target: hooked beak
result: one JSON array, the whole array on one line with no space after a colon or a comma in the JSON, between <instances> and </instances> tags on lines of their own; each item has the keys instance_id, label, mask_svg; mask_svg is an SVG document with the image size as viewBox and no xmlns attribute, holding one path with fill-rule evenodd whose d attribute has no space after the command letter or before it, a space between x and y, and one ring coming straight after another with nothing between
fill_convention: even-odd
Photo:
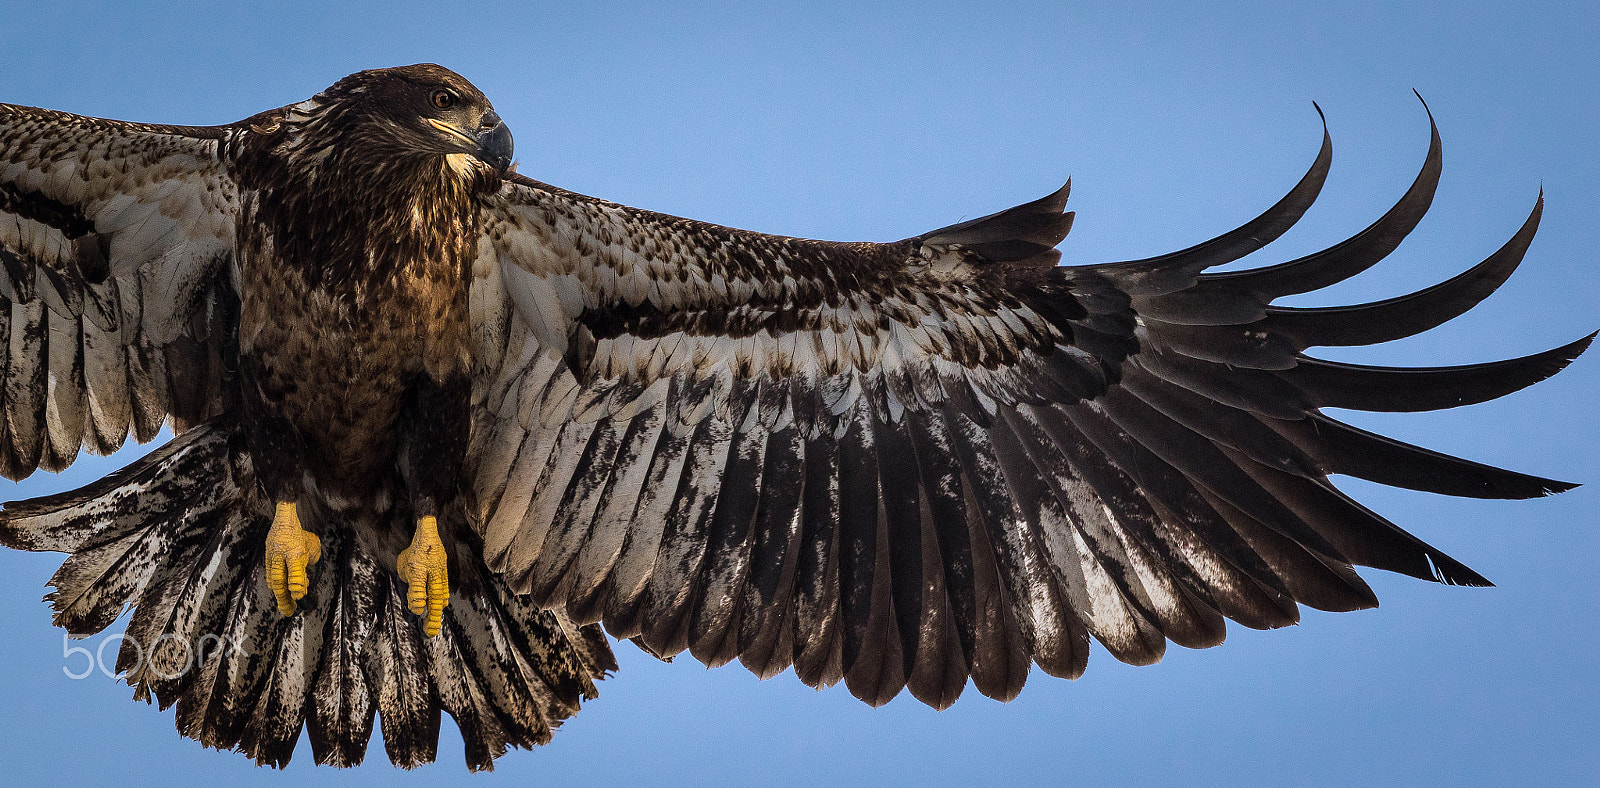
<instances>
[{"instance_id":1,"label":"hooked beak","mask_svg":"<svg viewBox=\"0 0 1600 788\"><path fill-rule=\"evenodd\" d=\"M460 142L467 151L492 167L503 177L511 166L514 147L511 133L498 115L492 110L483 116L476 132L470 133L455 125L442 120L428 119L430 125Z\"/></svg>"},{"instance_id":2,"label":"hooked beak","mask_svg":"<svg viewBox=\"0 0 1600 788\"><path fill-rule=\"evenodd\" d=\"M496 113L491 111L482 118L479 131L473 137L478 147L477 155L481 160L495 168L500 175L504 176L512 164L514 149L513 138L508 128Z\"/></svg>"}]
</instances>

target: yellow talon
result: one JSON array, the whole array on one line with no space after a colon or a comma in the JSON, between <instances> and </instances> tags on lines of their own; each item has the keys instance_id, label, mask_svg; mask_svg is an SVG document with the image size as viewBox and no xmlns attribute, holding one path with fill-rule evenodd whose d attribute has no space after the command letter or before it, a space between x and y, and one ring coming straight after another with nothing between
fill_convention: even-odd
<instances>
[{"instance_id":1,"label":"yellow talon","mask_svg":"<svg viewBox=\"0 0 1600 788\"><path fill-rule=\"evenodd\" d=\"M274 519L266 538L266 557L267 583L277 602L280 613L287 618L296 612L296 601L304 597L309 589L307 567L320 561L320 539L314 534L304 530L299 520L295 502L278 502L276 506Z\"/></svg>"},{"instance_id":2,"label":"yellow talon","mask_svg":"<svg viewBox=\"0 0 1600 788\"><path fill-rule=\"evenodd\" d=\"M447 566L448 557L438 534L436 517L428 516L419 519L410 546L401 552L397 559L397 569L400 576L408 585L407 601L412 613L424 616L424 632L429 637L437 636L442 626L442 612L449 602Z\"/></svg>"}]
</instances>

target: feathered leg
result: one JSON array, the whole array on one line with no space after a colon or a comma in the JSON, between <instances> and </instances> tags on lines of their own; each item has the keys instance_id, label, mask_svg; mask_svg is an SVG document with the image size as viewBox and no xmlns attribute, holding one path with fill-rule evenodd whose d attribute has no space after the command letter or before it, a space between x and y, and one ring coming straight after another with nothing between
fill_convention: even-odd
<instances>
[{"instance_id":1,"label":"feathered leg","mask_svg":"<svg viewBox=\"0 0 1600 788\"><path fill-rule=\"evenodd\" d=\"M318 536L303 529L297 510L304 444L293 425L268 404L266 395L258 384L259 373L253 360L247 357L241 366L246 375L242 395L245 434L261 485L275 505L274 520L266 538L266 580L281 612L286 618L295 614L298 600L304 598L310 585L307 568L321 559L321 545Z\"/></svg>"},{"instance_id":2,"label":"feathered leg","mask_svg":"<svg viewBox=\"0 0 1600 788\"><path fill-rule=\"evenodd\" d=\"M402 418L401 469L411 493L416 526L410 546L398 555L396 570L407 586L407 604L412 613L423 616L423 629L428 638L439 634L444 610L449 603L449 555L439 535L437 520L441 503L455 498L469 435L468 410L470 381L465 375L455 375L441 385L424 373L413 385Z\"/></svg>"}]
</instances>

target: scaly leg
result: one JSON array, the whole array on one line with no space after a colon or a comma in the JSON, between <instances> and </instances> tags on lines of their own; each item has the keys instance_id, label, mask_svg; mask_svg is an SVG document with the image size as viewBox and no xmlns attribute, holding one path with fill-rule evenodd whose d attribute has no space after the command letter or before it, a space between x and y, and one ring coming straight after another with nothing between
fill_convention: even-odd
<instances>
[{"instance_id":1,"label":"scaly leg","mask_svg":"<svg viewBox=\"0 0 1600 788\"><path fill-rule=\"evenodd\" d=\"M267 583L277 601L280 613L287 618L295 614L297 601L305 596L310 586L306 568L320 560L320 540L316 535L304 530L299 520L295 502L277 502L274 519L266 538L266 557Z\"/></svg>"},{"instance_id":2,"label":"scaly leg","mask_svg":"<svg viewBox=\"0 0 1600 788\"><path fill-rule=\"evenodd\" d=\"M437 530L437 519L433 516L425 516L418 519L414 535L409 547L401 551L397 559L397 572L408 585L408 599L410 610L415 614L424 616L424 632L429 637L436 636L441 631L443 611L449 601L447 566L448 557Z\"/></svg>"}]
</instances>

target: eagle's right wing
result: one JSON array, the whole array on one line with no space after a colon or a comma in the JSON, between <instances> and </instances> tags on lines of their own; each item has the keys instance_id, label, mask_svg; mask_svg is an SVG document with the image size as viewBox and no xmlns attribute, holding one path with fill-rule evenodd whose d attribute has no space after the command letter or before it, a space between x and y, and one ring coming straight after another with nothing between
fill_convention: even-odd
<instances>
[{"instance_id":1,"label":"eagle's right wing","mask_svg":"<svg viewBox=\"0 0 1600 788\"><path fill-rule=\"evenodd\" d=\"M233 252L237 191L220 164L220 147L229 132L225 127L177 127L111 121L28 107L0 105L0 475L19 480L40 467L57 471L72 463L81 446L102 455L121 447L130 431L141 442L154 438L169 413L179 430L208 416L217 404L226 328L234 323L235 287L225 274Z\"/></svg>"},{"instance_id":2,"label":"eagle's right wing","mask_svg":"<svg viewBox=\"0 0 1600 788\"><path fill-rule=\"evenodd\" d=\"M892 244L840 244L763 235L626 208L514 176L486 210L485 233L474 271L475 407L468 471L486 563L518 591L664 655L686 650L711 666L737 659L764 677L791 667L809 685L844 681L855 696L878 705L905 689L936 708L952 703L969 681L989 697L1013 698L1034 664L1054 676L1082 673L1092 635L1120 660L1143 665L1160 658L1167 640L1197 648L1222 642L1225 617L1254 628L1294 623L1299 604L1340 611L1377 604L1353 563L1451 583L1486 585L1484 577L1351 500L1328 480L1334 473L1451 495L1526 499L1572 486L1457 459L1358 430L1320 413L1322 408L1409 412L1483 402L1552 375L1585 348L1590 338L1523 359L1459 367L1397 369L1328 362L1301 353L1308 347L1372 344L1425 331L1471 308L1511 273L1532 238L1539 211L1486 262L1432 289L1375 304L1319 309L1273 306L1276 297L1319 289L1365 269L1390 253L1427 210L1440 171L1440 145L1435 133L1421 174L1392 210L1346 242L1287 263L1239 272L1202 274L1277 239L1312 203L1330 166L1331 143L1286 198L1234 232L1162 258L1059 268L1055 249L1070 225L1065 188L1041 200Z\"/></svg>"}]
</instances>

